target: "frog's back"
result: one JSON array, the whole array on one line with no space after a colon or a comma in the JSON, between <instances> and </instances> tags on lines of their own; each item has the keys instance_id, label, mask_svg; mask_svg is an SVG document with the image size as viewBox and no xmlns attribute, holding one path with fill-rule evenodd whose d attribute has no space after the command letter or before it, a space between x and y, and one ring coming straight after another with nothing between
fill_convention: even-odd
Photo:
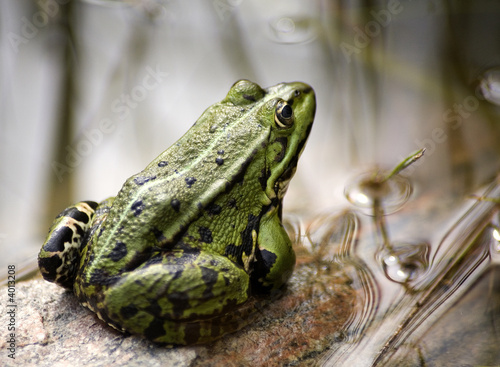
<instances>
[{"instance_id":1,"label":"frog's back","mask_svg":"<svg viewBox=\"0 0 500 367\"><path fill-rule=\"evenodd\" d=\"M146 169L128 179L115 199L114 204L101 230L96 232L94 240L98 244L91 249L94 257L114 259L127 264L139 263L139 258L150 255L151 251L173 247L189 226L213 200L225 192L229 192L234 184L242 179L249 165L257 159L266 159L260 148L266 147L269 131L256 119L252 119L246 114L245 128L241 128L241 123L238 119L239 111L227 105L216 104L208 109L185 135L146 167ZM248 145L249 141L253 142L248 152L241 153Z\"/></svg>"}]
</instances>

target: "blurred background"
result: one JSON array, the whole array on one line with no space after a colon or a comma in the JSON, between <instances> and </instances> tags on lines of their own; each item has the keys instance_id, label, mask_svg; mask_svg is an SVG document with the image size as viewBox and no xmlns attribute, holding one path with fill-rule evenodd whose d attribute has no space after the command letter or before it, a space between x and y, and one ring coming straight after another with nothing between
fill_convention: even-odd
<instances>
[{"instance_id":1,"label":"blurred background","mask_svg":"<svg viewBox=\"0 0 500 367\"><path fill-rule=\"evenodd\" d=\"M500 2L493 0L358 1L310 0L265 1L233 0L188 1L164 0L83 1L57 0L19 0L0 3L0 258L1 268L35 258L54 217L68 205L81 200L99 201L116 194L126 179L144 168L149 162L178 139L210 105L223 99L235 80L247 78L265 87L281 82L304 81L315 88L318 106L314 127L285 201L285 212L298 214L306 223L310 217L350 205L343 196L344 186L353 176L375 166L390 168L417 149L426 148L425 157L406 172L414 184L413 208L421 208L409 231L432 238L446 231L442 224L457 217L457 209L469 196L494 179L500 165ZM438 212L440 220L428 214Z\"/></svg>"}]
</instances>

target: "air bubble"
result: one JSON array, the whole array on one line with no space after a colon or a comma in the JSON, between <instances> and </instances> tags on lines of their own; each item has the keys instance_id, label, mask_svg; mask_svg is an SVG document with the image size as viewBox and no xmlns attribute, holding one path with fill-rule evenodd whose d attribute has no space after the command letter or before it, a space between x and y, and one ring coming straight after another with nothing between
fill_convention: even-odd
<instances>
[{"instance_id":1,"label":"air bubble","mask_svg":"<svg viewBox=\"0 0 500 367\"><path fill-rule=\"evenodd\" d=\"M418 278L424 273L428 266L428 257L430 246L425 243L412 244L404 243L397 243L383 249L378 255L378 257L382 264L386 276L391 280L400 283L408 283Z\"/></svg>"}]
</instances>

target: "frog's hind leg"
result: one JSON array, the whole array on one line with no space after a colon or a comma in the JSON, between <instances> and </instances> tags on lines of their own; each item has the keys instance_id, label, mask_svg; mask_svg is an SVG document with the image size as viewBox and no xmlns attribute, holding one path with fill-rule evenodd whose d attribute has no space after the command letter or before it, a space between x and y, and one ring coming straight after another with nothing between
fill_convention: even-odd
<instances>
[{"instance_id":1,"label":"frog's hind leg","mask_svg":"<svg viewBox=\"0 0 500 367\"><path fill-rule=\"evenodd\" d=\"M53 222L48 235L38 255L38 265L43 278L49 282L53 282L67 289L73 289L73 284L79 263L81 250L89 236L101 224L103 217L105 217L114 198L110 198L98 204L92 201L83 201L67 208L60 213Z\"/></svg>"},{"instance_id":2,"label":"frog's hind leg","mask_svg":"<svg viewBox=\"0 0 500 367\"><path fill-rule=\"evenodd\" d=\"M162 254L158 254L136 270L124 274L121 280L113 285L105 291L104 302L106 315L99 315L117 329L143 335L149 339L164 344L192 344L212 341L226 333L234 331L245 325L243 313L254 312L245 304L249 295L249 276L243 269L225 257L201 251L188 252L175 251Z\"/></svg>"}]
</instances>

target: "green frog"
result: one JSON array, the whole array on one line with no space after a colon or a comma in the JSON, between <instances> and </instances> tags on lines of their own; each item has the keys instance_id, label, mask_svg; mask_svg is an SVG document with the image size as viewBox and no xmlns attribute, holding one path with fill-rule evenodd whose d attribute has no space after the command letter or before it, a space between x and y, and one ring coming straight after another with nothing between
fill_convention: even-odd
<instances>
[{"instance_id":1,"label":"green frog","mask_svg":"<svg viewBox=\"0 0 500 367\"><path fill-rule=\"evenodd\" d=\"M315 112L315 95L311 86L298 82L280 84L264 89L249 80L240 80L233 85L224 99L208 108L186 134L149 164L143 171L129 178L117 195L101 202L84 201L67 208L57 216L39 254L39 268L44 278L73 291L83 305L97 314L99 318L120 331L141 335L155 342L170 345L183 345L209 342L244 326L257 305L250 301L254 296L271 297L282 290L294 269L295 257L291 241L281 222L282 202L311 129Z\"/></svg>"}]
</instances>

